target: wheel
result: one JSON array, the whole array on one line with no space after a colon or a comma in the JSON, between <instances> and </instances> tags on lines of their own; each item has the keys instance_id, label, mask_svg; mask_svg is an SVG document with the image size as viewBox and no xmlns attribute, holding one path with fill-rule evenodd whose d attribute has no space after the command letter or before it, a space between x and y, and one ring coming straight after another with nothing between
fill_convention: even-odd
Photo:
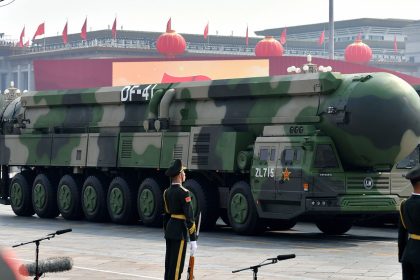
<instances>
[{"instance_id":1,"label":"wheel","mask_svg":"<svg viewBox=\"0 0 420 280\"><path fill-rule=\"evenodd\" d=\"M15 175L12 179L9 186L10 201L13 212L18 216L32 216L35 212L32 205L32 200L31 181L32 177L27 173L22 172Z\"/></svg>"},{"instance_id":2,"label":"wheel","mask_svg":"<svg viewBox=\"0 0 420 280\"><path fill-rule=\"evenodd\" d=\"M230 223L234 231L239 234L250 234L261 233L265 229L260 220L257 211L252 195L249 184L243 181L235 183L231 190L229 195L228 208L228 215Z\"/></svg>"},{"instance_id":3,"label":"wheel","mask_svg":"<svg viewBox=\"0 0 420 280\"><path fill-rule=\"evenodd\" d=\"M138 191L137 202L137 207L138 213L140 218L146 226L162 226L163 222L162 218L163 208L163 188L161 184L152 178L146 178L141 184Z\"/></svg>"},{"instance_id":4,"label":"wheel","mask_svg":"<svg viewBox=\"0 0 420 280\"><path fill-rule=\"evenodd\" d=\"M122 224L126 224L134 220L135 220L134 210L136 206L135 205L135 199L129 186L127 182L124 178L120 177L115 177L110 184L107 195L107 207L109 216L111 220L116 223Z\"/></svg>"},{"instance_id":5,"label":"wheel","mask_svg":"<svg viewBox=\"0 0 420 280\"><path fill-rule=\"evenodd\" d=\"M32 193L32 202L35 213L41 218L54 218L58 216L59 212L57 204L57 190L53 180L52 182L45 174L40 174L35 177L33 184Z\"/></svg>"},{"instance_id":6,"label":"wheel","mask_svg":"<svg viewBox=\"0 0 420 280\"><path fill-rule=\"evenodd\" d=\"M330 235L340 235L345 233L351 229L353 222L353 220L348 218L342 217L327 217L324 219L320 220L316 222L316 226L325 234Z\"/></svg>"},{"instance_id":7,"label":"wheel","mask_svg":"<svg viewBox=\"0 0 420 280\"><path fill-rule=\"evenodd\" d=\"M104 180L96 176L89 176L85 181L83 185L82 192L82 209L86 219L90 221L96 222L100 222L104 221L108 219L107 205L106 200L106 193L104 189Z\"/></svg>"},{"instance_id":8,"label":"wheel","mask_svg":"<svg viewBox=\"0 0 420 280\"><path fill-rule=\"evenodd\" d=\"M297 222L296 219L293 219L289 220L271 220L267 221L267 224L270 229L271 230L275 231L280 230L278 231L288 230L292 228L296 225Z\"/></svg>"},{"instance_id":9,"label":"wheel","mask_svg":"<svg viewBox=\"0 0 420 280\"><path fill-rule=\"evenodd\" d=\"M80 219L83 215L81 203L81 182L80 177L73 175L64 175L61 179L58 185L57 194L57 203L59 211L64 218L70 220L76 220Z\"/></svg>"},{"instance_id":10,"label":"wheel","mask_svg":"<svg viewBox=\"0 0 420 280\"><path fill-rule=\"evenodd\" d=\"M191 195L191 201L195 216L197 221L198 214L201 212L201 223L200 230L209 230L213 229L219 216L219 206L217 198L217 194L214 190L209 188L209 187L199 183L196 179L189 179L184 182L183 186L189 190Z\"/></svg>"}]
</instances>

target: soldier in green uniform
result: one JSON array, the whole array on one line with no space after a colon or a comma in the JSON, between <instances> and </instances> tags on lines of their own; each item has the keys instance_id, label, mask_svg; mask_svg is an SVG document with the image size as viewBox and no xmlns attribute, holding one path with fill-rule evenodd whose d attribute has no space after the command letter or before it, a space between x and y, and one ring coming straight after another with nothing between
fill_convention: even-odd
<instances>
[{"instance_id":1,"label":"soldier in green uniform","mask_svg":"<svg viewBox=\"0 0 420 280\"><path fill-rule=\"evenodd\" d=\"M409 198L401 203L400 210L400 221L398 238L399 260L402 264L402 268L403 280L420 280L420 167L417 167L405 175L406 179L410 180L413 187L413 193Z\"/></svg>"},{"instance_id":2,"label":"soldier in green uniform","mask_svg":"<svg viewBox=\"0 0 420 280\"><path fill-rule=\"evenodd\" d=\"M164 222L164 227L166 243L165 270L165 280L179 280L183 271L186 249L186 242L190 239L190 254L193 255L197 249L196 234L196 226L194 221L193 210L191 204L191 198L188 190L183 187L182 184L186 178L182 161L178 159L173 161L171 165L167 170L165 174L171 178L171 186L165 190L163 197L165 209Z\"/></svg>"}]
</instances>

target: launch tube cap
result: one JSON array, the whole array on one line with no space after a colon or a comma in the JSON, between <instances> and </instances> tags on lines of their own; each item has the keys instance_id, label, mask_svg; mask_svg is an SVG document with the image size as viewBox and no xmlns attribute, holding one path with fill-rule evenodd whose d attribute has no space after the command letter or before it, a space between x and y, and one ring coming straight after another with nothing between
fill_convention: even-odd
<instances>
[{"instance_id":1,"label":"launch tube cap","mask_svg":"<svg viewBox=\"0 0 420 280\"><path fill-rule=\"evenodd\" d=\"M416 166L416 167L411 170L411 171L406 174L405 178L409 180L413 183L419 182L420 180L420 166Z\"/></svg>"},{"instance_id":2,"label":"launch tube cap","mask_svg":"<svg viewBox=\"0 0 420 280\"><path fill-rule=\"evenodd\" d=\"M180 159L177 159L173 160L170 167L166 170L165 175L170 177L174 177L183 172L181 171L186 169L186 167L184 167L181 160Z\"/></svg>"}]
</instances>

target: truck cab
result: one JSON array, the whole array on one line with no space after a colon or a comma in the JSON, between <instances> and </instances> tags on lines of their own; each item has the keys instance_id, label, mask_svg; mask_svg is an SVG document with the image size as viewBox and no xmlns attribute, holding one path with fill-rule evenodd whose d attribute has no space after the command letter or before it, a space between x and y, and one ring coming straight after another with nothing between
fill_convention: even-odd
<instances>
[{"instance_id":1,"label":"truck cab","mask_svg":"<svg viewBox=\"0 0 420 280\"><path fill-rule=\"evenodd\" d=\"M289 221L303 216L312 218L323 232L337 234L343 233L350 229L354 220L370 214L381 213L395 213L400 200L399 195L390 187L394 182L396 175L388 170L347 170L343 167L340 156L332 139L309 125L294 125L292 126L266 127L263 136L257 138L255 142L253 160L250 175L252 193L259 217L268 220L282 220ZM418 157L418 152L411 157ZM403 179L402 174L397 174Z\"/></svg>"}]
</instances>

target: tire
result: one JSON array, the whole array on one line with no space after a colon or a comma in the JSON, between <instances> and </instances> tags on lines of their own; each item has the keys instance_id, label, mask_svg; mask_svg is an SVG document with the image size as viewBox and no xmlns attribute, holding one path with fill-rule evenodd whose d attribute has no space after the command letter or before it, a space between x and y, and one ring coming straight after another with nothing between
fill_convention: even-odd
<instances>
[{"instance_id":1,"label":"tire","mask_svg":"<svg viewBox=\"0 0 420 280\"><path fill-rule=\"evenodd\" d=\"M228 215L230 223L234 231L239 234L248 235L255 234L263 232L265 228L262 224L262 221L259 219L256 207L254 202L249 184L243 181L238 181L240 182L235 183L231 190L229 195L228 208Z\"/></svg>"},{"instance_id":2,"label":"tire","mask_svg":"<svg viewBox=\"0 0 420 280\"><path fill-rule=\"evenodd\" d=\"M81 219L83 215L81 201L81 181L79 176L71 175L64 175L61 179L58 185L57 192L57 204L59 211L63 217L68 220L77 220Z\"/></svg>"},{"instance_id":3,"label":"tire","mask_svg":"<svg viewBox=\"0 0 420 280\"><path fill-rule=\"evenodd\" d=\"M162 226L163 222L162 216L163 212L163 187L159 182L152 178L146 178L141 184L138 191L137 200L137 210L140 218L146 226L157 227Z\"/></svg>"},{"instance_id":4,"label":"tire","mask_svg":"<svg viewBox=\"0 0 420 280\"><path fill-rule=\"evenodd\" d=\"M201 223L200 230L210 230L214 228L217 220L219 216L219 205L217 197L217 194L214 189L210 189L209 187L199 183L196 179L189 179L184 182L183 186L189 190L191 195L192 200L191 201L196 219L198 221L198 215L201 211Z\"/></svg>"},{"instance_id":5,"label":"tire","mask_svg":"<svg viewBox=\"0 0 420 280\"><path fill-rule=\"evenodd\" d=\"M328 235L339 235L344 234L351 229L354 220L343 217L337 217L327 218L320 220L316 222L316 226L325 234Z\"/></svg>"},{"instance_id":6,"label":"tire","mask_svg":"<svg viewBox=\"0 0 420 280\"><path fill-rule=\"evenodd\" d=\"M102 178L95 176L89 176L85 181L83 185L82 192L82 209L85 217L88 221L97 222L101 222L105 221L109 218L108 216L106 198L106 194L104 186L104 181Z\"/></svg>"},{"instance_id":7,"label":"tire","mask_svg":"<svg viewBox=\"0 0 420 280\"><path fill-rule=\"evenodd\" d=\"M32 204L32 190L31 186L32 181L32 177L27 173L22 172L15 175L12 179L9 185L9 192L11 207L14 213L18 216L31 216L35 214Z\"/></svg>"},{"instance_id":8,"label":"tire","mask_svg":"<svg viewBox=\"0 0 420 280\"><path fill-rule=\"evenodd\" d=\"M115 177L111 182L108 189L107 196L107 207L109 216L112 222L120 224L127 224L135 220L135 197L132 192L127 182L124 178L120 177Z\"/></svg>"},{"instance_id":9,"label":"tire","mask_svg":"<svg viewBox=\"0 0 420 280\"><path fill-rule=\"evenodd\" d=\"M296 219L292 219L290 220L270 220L267 222L268 228L269 226L270 230L276 231L280 231L289 230L294 227L297 223L297 221Z\"/></svg>"},{"instance_id":10,"label":"tire","mask_svg":"<svg viewBox=\"0 0 420 280\"><path fill-rule=\"evenodd\" d=\"M59 212L57 204L57 190L55 182L49 178L46 174L40 174L35 177L33 184L32 193L32 203L35 213L41 218L54 218L58 216Z\"/></svg>"}]
</instances>

